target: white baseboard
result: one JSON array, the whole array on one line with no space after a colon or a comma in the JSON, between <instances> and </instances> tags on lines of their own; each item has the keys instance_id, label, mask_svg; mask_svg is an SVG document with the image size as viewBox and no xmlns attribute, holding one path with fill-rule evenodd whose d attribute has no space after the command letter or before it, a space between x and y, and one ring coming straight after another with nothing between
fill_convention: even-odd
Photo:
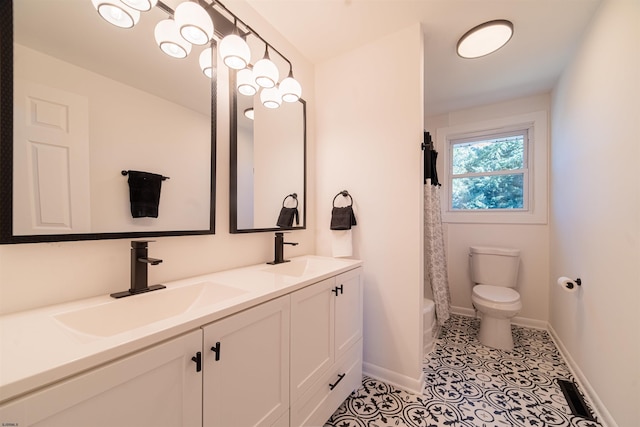
<instances>
[{"instance_id":1,"label":"white baseboard","mask_svg":"<svg viewBox=\"0 0 640 427\"><path fill-rule=\"evenodd\" d=\"M547 329L556 346L559 350L566 363L573 375L576 381L587 397L598 420L603 427L618 427L617 424L581 370L568 351L551 325L549 324Z\"/></svg>"},{"instance_id":2,"label":"white baseboard","mask_svg":"<svg viewBox=\"0 0 640 427\"><path fill-rule=\"evenodd\" d=\"M547 330L548 323L545 321L517 316L512 319L512 324L536 329ZM452 313L466 316L471 317L476 317L476 311L471 308L452 306L451 311Z\"/></svg>"},{"instance_id":3,"label":"white baseboard","mask_svg":"<svg viewBox=\"0 0 640 427\"><path fill-rule=\"evenodd\" d=\"M417 379L408 377L398 373L367 362L363 362L363 374L381 381L414 394L422 394L424 386L424 373L422 370L419 378Z\"/></svg>"}]
</instances>

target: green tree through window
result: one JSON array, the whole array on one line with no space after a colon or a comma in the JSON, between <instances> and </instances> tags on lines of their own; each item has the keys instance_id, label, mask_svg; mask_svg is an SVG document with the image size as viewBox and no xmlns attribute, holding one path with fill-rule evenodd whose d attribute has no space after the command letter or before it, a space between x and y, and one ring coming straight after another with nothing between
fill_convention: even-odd
<instances>
[{"instance_id":1,"label":"green tree through window","mask_svg":"<svg viewBox=\"0 0 640 427\"><path fill-rule=\"evenodd\" d=\"M452 174L451 181L452 195L451 206L453 210L524 209L526 203L525 196L527 173L527 131L522 132L456 141L452 141Z\"/></svg>"}]
</instances>

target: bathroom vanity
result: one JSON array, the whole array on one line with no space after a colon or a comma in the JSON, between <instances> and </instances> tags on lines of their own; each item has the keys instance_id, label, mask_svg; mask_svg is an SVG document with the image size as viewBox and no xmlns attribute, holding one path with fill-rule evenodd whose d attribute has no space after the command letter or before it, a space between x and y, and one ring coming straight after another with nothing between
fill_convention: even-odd
<instances>
[{"instance_id":1,"label":"bathroom vanity","mask_svg":"<svg viewBox=\"0 0 640 427\"><path fill-rule=\"evenodd\" d=\"M167 289L116 300L105 296L0 317L0 422L4 425L91 426L277 426L322 425L349 394L362 383L362 261L306 256L276 266L258 265L167 283Z\"/></svg>"}]
</instances>

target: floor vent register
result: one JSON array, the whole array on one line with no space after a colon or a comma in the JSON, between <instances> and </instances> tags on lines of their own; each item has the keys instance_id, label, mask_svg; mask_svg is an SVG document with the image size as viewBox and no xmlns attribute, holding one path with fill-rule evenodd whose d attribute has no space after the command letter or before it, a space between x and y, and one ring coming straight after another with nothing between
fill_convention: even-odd
<instances>
[{"instance_id":1,"label":"floor vent register","mask_svg":"<svg viewBox=\"0 0 640 427\"><path fill-rule=\"evenodd\" d=\"M575 383L570 381L558 379L558 383L563 393L573 415L579 416L591 420L596 420L586 404Z\"/></svg>"}]
</instances>

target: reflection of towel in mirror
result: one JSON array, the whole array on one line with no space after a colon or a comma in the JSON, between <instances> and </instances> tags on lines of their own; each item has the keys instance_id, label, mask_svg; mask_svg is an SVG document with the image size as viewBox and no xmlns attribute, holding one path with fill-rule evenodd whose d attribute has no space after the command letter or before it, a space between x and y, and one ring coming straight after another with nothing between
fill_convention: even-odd
<instances>
[{"instance_id":1,"label":"reflection of towel in mirror","mask_svg":"<svg viewBox=\"0 0 640 427\"><path fill-rule=\"evenodd\" d=\"M299 225L299 214L297 208L292 208L282 207L277 222L276 226L283 228L292 228L294 219L295 217L296 225Z\"/></svg>"},{"instance_id":2,"label":"reflection of towel in mirror","mask_svg":"<svg viewBox=\"0 0 640 427\"><path fill-rule=\"evenodd\" d=\"M330 227L331 230L350 230L352 226L357 225L355 215L351 206L345 207L333 207L331 220Z\"/></svg>"},{"instance_id":3,"label":"reflection of towel in mirror","mask_svg":"<svg viewBox=\"0 0 640 427\"><path fill-rule=\"evenodd\" d=\"M130 194L131 213L134 218L147 217L158 218L158 213L162 180L162 175L145 172L135 171L128 171L128 179Z\"/></svg>"}]
</instances>

